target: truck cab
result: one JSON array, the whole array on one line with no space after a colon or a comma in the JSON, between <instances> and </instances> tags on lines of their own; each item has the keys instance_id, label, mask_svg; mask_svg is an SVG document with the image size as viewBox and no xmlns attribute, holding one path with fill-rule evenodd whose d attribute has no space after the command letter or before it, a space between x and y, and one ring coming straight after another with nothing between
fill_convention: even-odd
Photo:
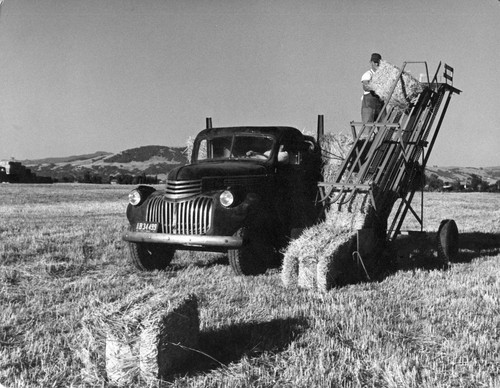
<instances>
[{"instance_id":1,"label":"truck cab","mask_svg":"<svg viewBox=\"0 0 500 388\"><path fill-rule=\"evenodd\" d=\"M321 151L314 138L303 134L293 127L270 126L266 127L236 127L208 128L200 132L195 139L190 164L179 167L169 172L164 190L157 190L148 186L139 186L130 193L127 217L130 225L122 238L129 243L131 260L140 270L164 269L169 265L176 250L202 250L228 253L230 264L236 274L249 275L263 273L269 266L276 265L281 258L281 251L298 231L315 223L319 214L315 204L317 192L317 182L321 180Z\"/></svg>"}]
</instances>

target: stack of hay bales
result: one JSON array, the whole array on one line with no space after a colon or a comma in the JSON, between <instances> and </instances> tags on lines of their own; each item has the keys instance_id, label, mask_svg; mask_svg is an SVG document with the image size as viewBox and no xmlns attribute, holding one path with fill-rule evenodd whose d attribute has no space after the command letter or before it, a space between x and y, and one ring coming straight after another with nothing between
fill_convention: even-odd
<instances>
[{"instance_id":1,"label":"stack of hay bales","mask_svg":"<svg viewBox=\"0 0 500 388\"><path fill-rule=\"evenodd\" d=\"M395 106L394 107L401 110L405 110L409 107L410 103L414 103L419 94L422 92L423 88L419 81L406 72L401 73L403 81L398 77L400 70L399 68L383 60L382 60L378 69L372 76L369 86L384 102L388 102L389 107ZM392 88L397 81L397 84L392 95L390 93Z\"/></svg>"},{"instance_id":2,"label":"stack of hay bales","mask_svg":"<svg viewBox=\"0 0 500 388\"><path fill-rule=\"evenodd\" d=\"M192 163L192 153L194 146L195 137L193 136L189 136L186 142L186 147L183 151L189 162L190 163Z\"/></svg>"},{"instance_id":3,"label":"stack of hay bales","mask_svg":"<svg viewBox=\"0 0 500 388\"><path fill-rule=\"evenodd\" d=\"M349 199L350 192L346 192L336 203L332 204L326 213L324 221L304 230L300 236L289 244L285 251L281 275L283 283L287 286L297 285L304 288L324 290L350 283L366 277L365 269L373 270L377 263L369 263L364 270L358 265L357 260L353 255L357 248L357 230L362 229L371 229L375 230L375 235L377 249L384 246L387 221L396 197L393 192L379 196L380 200L376 212L368 193L358 192ZM340 165L353 145L353 138L340 134L327 134L320 141L323 157L323 173L325 182L333 182ZM331 158L330 155L339 155L343 158Z\"/></svg>"},{"instance_id":4,"label":"stack of hay bales","mask_svg":"<svg viewBox=\"0 0 500 388\"><path fill-rule=\"evenodd\" d=\"M174 295L163 292L146 291L111 305L103 305L96 309L89 309L83 318L79 354L84 367L82 371L82 379L91 384L101 384L104 380L118 386L128 386L142 381L148 384L154 384L164 377L183 369L192 356L190 349L198 347L199 323L197 300L195 296Z\"/></svg>"},{"instance_id":5,"label":"stack of hay bales","mask_svg":"<svg viewBox=\"0 0 500 388\"><path fill-rule=\"evenodd\" d=\"M358 270L352 257L352 253L356 248L356 234L358 230L369 226L374 211L369 199L369 195L358 193L343 205L339 207L333 205L334 209L327 212L325 221L306 229L298 239L292 241L285 251L281 277L285 286L298 285L299 287L323 290L355 281L359 276Z\"/></svg>"}]
</instances>

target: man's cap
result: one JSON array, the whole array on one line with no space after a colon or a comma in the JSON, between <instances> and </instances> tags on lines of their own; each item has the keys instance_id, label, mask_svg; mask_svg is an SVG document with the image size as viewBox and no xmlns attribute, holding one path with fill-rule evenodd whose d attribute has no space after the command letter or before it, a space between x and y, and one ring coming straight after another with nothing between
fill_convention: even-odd
<instances>
[{"instance_id":1,"label":"man's cap","mask_svg":"<svg viewBox=\"0 0 500 388\"><path fill-rule=\"evenodd\" d=\"M380 54L376 53L372 53L371 58L371 60L369 61L379 63L382 58Z\"/></svg>"}]
</instances>

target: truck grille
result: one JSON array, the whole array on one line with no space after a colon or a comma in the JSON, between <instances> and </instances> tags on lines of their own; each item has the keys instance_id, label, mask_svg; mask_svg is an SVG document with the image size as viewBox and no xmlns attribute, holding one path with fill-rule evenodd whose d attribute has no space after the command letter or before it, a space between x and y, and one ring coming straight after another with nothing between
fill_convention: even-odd
<instances>
[{"instance_id":1,"label":"truck grille","mask_svg":"<svg viewBox=\"0 0 500 388\"><path fill-rule=\"evenodd\" d=\"M202 187L201 180L179 180L175 181L167 180L165 193L168 198L173 199L178 199L200 194Z\"/></svg>"},{"instance_id":2,"label":"truck grille","mask_svg":"<svg viewBox=\"0 0 500 388\"><path fill-rule=\"evenodd\" d=\"M213 202L211 198L205 197L198 197L191 200L179 202L171 202L166 200L161 196L153 198L148 205L146 217L147 221L160 224L160 231L167 234L192 235L202 235L206 233L212 224L212 212Z\"/></svg>"},{"instance_id":3,"label":"truck grille","mask_svg":"<svg viewBox=\"0 0 500 388\"><path fill-rule=\"evenodd\" d=\"M212 224L212 207L213 203L211 198L203 197L199 197L192 200L180 202L172 202L166 201L164 197L159 196L152 199L148 205L146 217L147 222L155 222L160 224L160 232L171 234L184 234L188 235L199 234L205 234Z\"/></svg>"}]
</instances>

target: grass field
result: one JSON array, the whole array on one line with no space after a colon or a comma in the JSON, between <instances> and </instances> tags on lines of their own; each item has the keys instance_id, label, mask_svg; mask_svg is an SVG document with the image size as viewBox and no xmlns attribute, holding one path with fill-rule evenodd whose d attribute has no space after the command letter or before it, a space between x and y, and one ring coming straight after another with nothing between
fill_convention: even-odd
<instances>
[{"instance_id":1,"label":"grass field","mask_svg":"<svg viewBox=\"0 0 500 388\"><path fill-rule=\"evenodd\" d=\"M199 300L201 335L199 349L193 350L192 362L183 373L172 377L166 386L191 387L500 387L500 195L483 193L428 193L424 202L426 230L435 232L442 218L455 218L461 234L460 260L447 270L425 269L417 260L378 282L357 284L325 292L283 288L277 268L257 277L234 277L223 255L181 252L174 260L170 271L140 273L129 264L126 247L120 238L126 224L125 211L129 186L57 185L0 185L0 383L7 387L63 387L106 386L105 382L85 384L81 377L82 364L79 358L81 322L84 314L137 292L150 289L197 295Z\"/></svg>"}]
</instances>

